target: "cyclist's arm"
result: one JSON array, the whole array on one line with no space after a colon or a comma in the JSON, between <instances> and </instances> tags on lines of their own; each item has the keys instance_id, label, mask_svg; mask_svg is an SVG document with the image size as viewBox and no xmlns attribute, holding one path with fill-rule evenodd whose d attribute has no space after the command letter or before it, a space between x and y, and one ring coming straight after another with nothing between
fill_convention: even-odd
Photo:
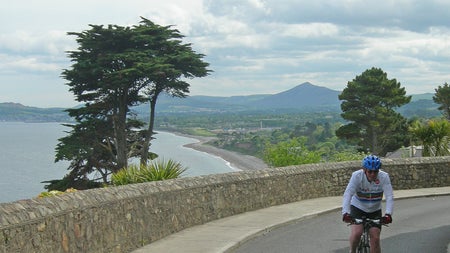
<instances>
[{"instance_id":1,"label":"cyclist's arm","mask_svg":"<svg viewBox=\"0 0 450 253\"><path fill-rule=\"evenodd\" d=\"M356 184L357 180L356 177L356 173L352 173L352 175L347 186L343 196L342 209L342 214L348 213L349 215L350 213L350 208L351 200L352 196L356 193Z\"/></svg>"},{"instance_id":2,"label":"cyclist's arm","mask_svg":"<svg viewBox=\"0 0 450 253\"><path fill-rule=\"evenodd\" d=\"M385 213L388 214L392 215L393 214L394 200L393 190L390 179L388 173L383 184L383 189L386 201L386 208Z\"/></svg>"}]
</instances>

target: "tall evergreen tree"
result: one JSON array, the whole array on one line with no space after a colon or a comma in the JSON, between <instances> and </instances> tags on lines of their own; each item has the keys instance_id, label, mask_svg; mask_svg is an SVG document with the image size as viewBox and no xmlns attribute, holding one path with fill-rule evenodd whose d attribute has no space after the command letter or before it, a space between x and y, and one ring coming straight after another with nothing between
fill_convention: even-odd
<instances>
[{"instance_id":1,"label":"tall evergreen tree","mask_svg":"<svg viewBox=\"0 0 450 253\"><path fill-rule=\"evenodd\" d=\"M341 116L350 123L342 126L336 131L336 135L341 139L345 139L359 146L361 151L374 153L380 155L385 155L388 151L392 151L404 145L407 133L407 121L398 113L394 111L394 109L410 102L412 96L406 96L405 89L400 87L402 85L394 79L388 79L386 73L379 68L372 68L365 71L347 84L347 86L339 96L342 101L341 108L343 112Z\"/></svg>"},{"instance_id":2,"label":"tall evergreen tree","mask_svg":"<svg viewBox=\"0 0 450 253\"><path fill-rule=\"evenodd\" d=\"M69 52L69 56L74 63L69 70L64 70L62 76L69 81L67 84L75 96L76 100L82 103L86 107L95 108L95 117L101 118L110 122L112 129L112 140L114 148L114 168L108 168L114 171L127 166L128 157L126 129L126 124L130 106L138 104L141 100L139 93L143 86L142 84L136 81L140 72L134 68L137 65L136 52L132 51L134 45L130 42L133 35L133 30L127 27L110 25L106 28L98 25L91 25L91 29L80 33L68 33L76 36L79 46L78 50Z\"/></svg>"},{"instance_id":3,"label":"tall evergreen tree","mask_svg":"<svg viewBox=\"0 0 450 253\"><path fill-rule=\"evenodd\" d=\"M447 120L450 120L450 88L449 84L445 83L443 86L439 86L435 91L436 92L434 96L433 97L433 101L439 105L438 109L442 111Z\"/></svg>"},{"instance_id":4,"label":"tall evergreen tree","mask_svg":"<svg viewBox=\"0 0 450 253\"><path fill-rule=\"evenodd\" d=\"M102 177L127 166L129 157L140 156L143 163L154 157L149 151L153 128L156 100L163 91L173 96L184 97L189 91L189 83L184 79L208 75L210 71L205 68L209 65L202 61L203 55L195 53L189 44L183 44L181 40L182 36L177 30L157 25L143 18L139 25L128 27L113 25L90 25L91 29L81 32L72 32L68 35L74 35L79 46L77 50L67 52L73 63L71 68L63 71L61 76L68 81L69 90L75 95L75 98L83 107L69 110L70 115L76 119L76 124L71 126L72 130L66 138L61 138L57 148L57 160L71 160L71 175L70 180L86 176L93 171L101 171ZM139 132L132 130L143 127L143 123L136 119L130 112L130 107L150 100L151 112L149 127Z\"/></svg>"}]
</instances>

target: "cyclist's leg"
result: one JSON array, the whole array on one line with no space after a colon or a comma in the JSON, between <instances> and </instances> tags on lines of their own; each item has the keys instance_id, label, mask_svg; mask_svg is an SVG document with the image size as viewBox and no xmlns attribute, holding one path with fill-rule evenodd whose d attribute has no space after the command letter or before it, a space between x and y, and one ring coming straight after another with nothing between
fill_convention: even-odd
<instances>
[{"instance_id":1,"label":"cyclist's leg","mask_svg":"<svg viewBox=\"0 0 450 253\"><path fill-rule=\"evenodd\" d=\"M350 249L352 253L356 252L356 248L357 248L363 232L363 226L362 224L358 225L353 224L352 226L351 224L351 232L349 240L350 244ZM357 218L361 219L362 217L366 215L366 213L359 209L354 206L351 206L350 214L353 218Z\"/></svg>"},{"instance_id":2,"label":"cyclist's leg","mask_svg":"<svg viewBox=\"0 0 450 253\"><path fill-rule=\"evenodd\" d=\"M350 249L352 253L356 252L356 248L357 248L362 234L363 232L363 225L361 224L357 225L353 224L352 226L351 224L351 232L349 240L350 244Z\"/></svg>"},{"instance_id":3,"label":"cyclist's leg","mask_svg":"<svg viewBox=\"0 0 450 253\"><path fill-rule=\"evenodd\" d=\"M370 239L370 241L371 253L379 253L381 252L380 243L380 235L381 231L380 228L376 227L371 227L369 231Z\"/></svg>"},{"instance_id":4,"label":"cyclist's leg","mask_svg":"<svg viewBox=\"0 0 450 253\"><path fill-rule=\"evenodd\" d=\"M380 242L381 224L377 225L372 226L369 230L370 240L371 253L380 253L381 251ZM378 211L371 213L368 214L368 218L375 219L381 218L382 212L383 211L379 210Z\"/></svg>"}]
</instances>

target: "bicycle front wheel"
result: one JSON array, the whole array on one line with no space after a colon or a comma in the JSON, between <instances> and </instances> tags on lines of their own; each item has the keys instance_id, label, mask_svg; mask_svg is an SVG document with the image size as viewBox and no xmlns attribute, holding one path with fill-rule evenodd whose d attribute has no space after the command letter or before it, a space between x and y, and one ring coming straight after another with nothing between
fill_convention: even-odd
<instances>
[{"instance_id":1,"label":"bicycle front wheel","mask_svg":"<svg viewBox=\"0 0 450 253\"><path fill-rule=\"evenodd\" d=\"M370 253L370 247L365 246L363 245L359 245L357 249L357 253Z\"/></svg>"},{"instance_id":2,"label":"bicycle front wheel","mask_svg":"<svg viewBox=\"0 0 450 253\"><path fill-rule=\"evenodd\" d=\"M363 235L358 245L357 250L358 253L370 253L370 247L369 242L367 237Z\"/></svg>"}]
</instances>

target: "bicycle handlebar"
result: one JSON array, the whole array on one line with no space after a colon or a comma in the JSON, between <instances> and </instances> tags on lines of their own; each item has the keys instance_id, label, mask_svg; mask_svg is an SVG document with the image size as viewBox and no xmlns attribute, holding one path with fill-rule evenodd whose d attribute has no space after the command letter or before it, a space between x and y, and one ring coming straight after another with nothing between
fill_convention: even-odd
<instances>
[{"instance_id":1,"label":"bicycle handlebar","mask_svg":"<svg viewBox=\"0 0 450 253\"><path fill-rule=\"evenodd\" d=\"M389 226L385 223L383 223L381 218L376 219L364 218L361 219L357 218L352 218L352 223L350 224L364 224L365 222L372 223L378 225L382 224L380 225Z\"/></svg>"},{"instance_id":2,"label":"bicycle handlebar","mask_svg":"<svg viewBox=\"0 0 450 253\"><path fill-rule=\"evenodd\" d=\"M381 223L381 219L372 219L366 218L362 219L354 218L352 219L354 223L359 224L365 223L364 222L364 221L372 223L379 224Z\"/></svg>"}]
</instances>

